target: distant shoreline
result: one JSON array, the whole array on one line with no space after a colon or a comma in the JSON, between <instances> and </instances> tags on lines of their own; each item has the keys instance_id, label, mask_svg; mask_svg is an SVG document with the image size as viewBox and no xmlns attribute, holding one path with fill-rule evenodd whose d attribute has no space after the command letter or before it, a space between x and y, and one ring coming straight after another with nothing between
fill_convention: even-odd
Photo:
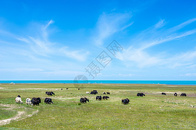
<instances>
[{"instance_id":1,"label":"distant shoreline","mask_svg":"<svg viewBox=\"0 0 196 130\"><path fill-rule=\"evenodd\" d=\"M188 81L176 80L87 80L89 81L85 80L84 81L82 80L77 81L71 80L0 80L0 84L5 84L3 83L10 84L78 84L76 83L81 84L144 84L142 85L146 84L167 85L196 85L196 81L186 80Z\"/></svg>"}]
</instances>

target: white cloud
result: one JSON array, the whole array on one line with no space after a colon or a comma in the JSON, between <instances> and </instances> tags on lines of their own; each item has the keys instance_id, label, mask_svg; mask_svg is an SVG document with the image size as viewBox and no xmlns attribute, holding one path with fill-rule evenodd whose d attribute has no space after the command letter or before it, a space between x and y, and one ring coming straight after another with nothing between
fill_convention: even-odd
<instances>
[{"instance_id":1,"label":"white cloud","mask_svg":"<svg viewBox=\"0 0 196 130\"><path fill-rule=\"evenodd\" d=\"M54 22L55 21L51 20L46 24L48 25L43 26L42 29L41 36L42 34L43 40L48 41L48 33L47 29L50 25L54 23Z\"/></svg>"},{"instance_id":2,"label":"white cloud","mask_svg":"<svg viewBox=\"0 0 196 130\"><path fill-rule=\"evenodd\" d=\"M195 69L196 71L196 64L192 64L186 67L190 69Z\"/></svg>"},{"instance_id":3,"label":"white cloud","mask_svg":"<svg viewBox=\"0 0 196 130\"><path fill-rule=\"evenodd\" d=\"M24 42L28 44L32 50L34 52L39 55L46 56L50 53L52 52L53 48L51 45L50 41L48 39L48 33L47 29L49 26L50 25L55 22L52 20L50 20L46 25L42 25L42 26L41 30L37 30L37 34L38 33L42 34L38 37L33 36L23 37L16 37L17 40Z\"/></svg>"},{"instance_id":4,"label":"white cloud","mask_svg":"<svg viewBox=\"0 0 196 130\"><path fill-rule=\"evenodd\" d=\"M1 73L2 71L9 72L34 72L43 71L43 69L37 68L15 68L13 69L0 69Z\"/></svg>"},{"instance_id":5,"label":"white cloud","mask_svg":"<svg viewBox=\"0 0 196 130\"><path fill-rule=\"evenodd\" d=\"M194 66L193 64L196 62L196 50L194 51L190 51L184 52L180 54L178 54L169 58L165 59L164 60L164 64L166 64L171 68L173 68L185 66L188 68L190 68Z\"/></svg>"},{"instance_id":6,"label":"white cloud","mask_svg":"<svg viewBox=\"0 0 196 130\"><path fill-rule=\"evenodd\" d=\"M23 38L17 37L16 39L23 42L28 43L30 43L29 39L25 38L21 37Z\"/></svg>"},{"instance_id":7,"label":"white cloud","mask_svg":"<svg viewBox=\"0 0 196 130\"><path fill-rule=\"evenodd\" d=\"M142 49L146 49L154 46L159 44L171 41L177 39L191 35L195 33L196 33L196 29L192 30L191 30L178 35L173 35L175 36L170 35L165 38L158 40L160 39L157 40L156 38L155 40L150 42L142 47L140 48Z\"/></svg>"},{"instance_id":8,"label":"white cloud","mask_svg":"<svg viewBox=\"0 0 196 130\"><path fill-rule=\"evenodd\" d=\"M84 72L78 71L64 71L60 70L62 71L54 70L56 71L52 71L44 72L44 74L49 75L53 75L57 76L55 75L62 76L69 75L69 77L75 76L80 74Z\"/></svg>"},{"instance_id":9,"label":"white cloud","mask_svg":"<svg viewBox=\"0 0 196 130\"><path fill-rule=\"evenodd\" d=\"M120 31L121 31L133 25L134 22L131 22L131 23L122 27Z\"/></svg>"},{"instance_id":10,"label":"white cloud","mask_svg":"<svg viewBox=\"0 0 196 130\"><path fill-rule=\"evenodd\" d=\"M97 24L96 30L95 31L95 35L93 39L94 39L95 44L99 46L102 45L103 45L105 39L106 39L111 36L115 33L119 31L121 31L127 28L133 24L134 23L130 23L128 25L127 23L131 17L130 14L107 14L103 13L99 18Z\"/></svg>"},{"instance_id":11,"label":"white cloud","mask_svg":"<svg viewBox=\"0 0 196 130\"><path fill-rule=\"evenodd\" d=\"M31 49L35 54L47 57L51 55L51 54L63 56L67 57L72 58L79 61L85 61L89 53L88 51L75 50L71 50L68 46L58 47L53 45L57 45L59 43L53 43L49 41L48 36L48 29L51 24L55 22L52 20L51 20L45 25L43 25L41 30L38 30L38 32L42 35L39 37L29 36L25 38L23 37L17 37L17 40L24 42L29 44Z\"/></svg>"},{"instance_id":12,"label":"white cloud","mask_svg":"<svg viewBox=\"0 0 196 130\"><path fill-rule=\"evenodd\" d=\"M196 74L196 73L187 73L182 76L193 77L194 76L195 78Z\"/></svg>"},{"instance_id":13,"label":"white cloud","mask_svg":"<svg viewBox=\"0 0 196 130\"><path fill-rule=\"evenodd\" d=\"M180 60L188 61L196 59L196 49L195 51L191 51L187 52L184 53L179 56L179 60L182 59Z\"/></svg>"},{"instance_id":14,"label":"white cloud","mask_svg":"<svg viewBox=\"0 0 196 130\"><path fill-rule=\"evenodd\" d=\"M33 50L39 54L42 54L42 52L45 54L49 53L51 50L50 43L47 41L40 39L38 39L31 37L28 38L31 40L32 46L31 46Z\"/></svg>"},{"instance_id":15,"label":"white cloud","mask_svg":"<svg viewBox=\"0 0 196 130\"><path fill-rule=\"evenodd\" d=\"M165 19L164 21L163 19L159 21L155 26L155 28L160 28L164 26L165 24Z\"/></svg>"},{"instance_id":16,"label":"white cloud","mask_svg":"<svg viewBox=\"0 0 196 130\"><path fill-rule=\"evenodd\" d=\"M138 67L145 67L154 65L160 62L162 60L158 58L154 56L154 57L149 55L148 53L140 49L136 49L132 47L131 47L127 49L124 49L123 53L118 53L116 57L121 60L127 62L128 62L133 65L133 64L137 64Z\"/></svg>"},{"instance_id":17,"label":"white cloud","mask_svg":"<svg viewBox=\"0 0 196 130\"><path fill-rule=\"evenodd\" d=\"M180 24L168 30L170 32L174 32L180 29L181 29L186 26L196 21L196 18L192 18L194 19L191 19Z\"/></svg>"},{"instance_id":18,"label":"white cloud","mask_svg":"<svg viewBox=\"0 0 196 130\"><path fill-rule=\"evenodd\" d=\"M51 19L46 26L44 26L45 31L49 26L50 25L54 23L53 19L52 21Z\"/></svg>"},{"instance_id":19,"label":"white cloud","mask_svg":"<svg viewBox=\"0 0 196 130\"><path fill-rule=\"evenodd\" d=\"M182 33L174 32L172 33L167 30L165 31L157 31L156 28L161 27L163 26L164 22L165 21L161 20L153 27L155 28L150 28L145 30L133 39L131 43L133 44L126 49L124 49L122 53L118 53L117 58L122 61L128 64L136 65L137 67L141 67L158 66L162 65L174 68L177 67L182 66L186 66L192 64L194 61L196 57L196 51L190 51L179 54L175 56L168 57L160 54L153 55L148 52L147 49L156 45L157 45L174 40L188 36L196 33L196 29L186 31ZM193 19L181 24L180 24L178 28L182 28L182 27L191 23L195 21L195 19ZM133 46L133 45L137 45L137 47Z\"/></svg>"},{"instance_id":20,"label":"white cloud","mask_svg":"<svg viewBox=\"0 0 196 130\"><path fill-rule=\"evenodd\" d=\"M123 77L133 77L135 75L133 74L123 74L119 73L118 76Z\"/></svg>"},{"instance_id":21,"label":"white cloud","mask_svg":"<svg viewBox=\"0 0 196 130\"><path fill-rule=\"evenodd\" d=\"M89 52L87 51L80 51L82 50L73 51L66 47L62 48L61 47L60 52L61 52L68 57L71 58L75 59L79 61L85 61L86 60L88 55L89 55Z\"/></svg>"}]
</instances>

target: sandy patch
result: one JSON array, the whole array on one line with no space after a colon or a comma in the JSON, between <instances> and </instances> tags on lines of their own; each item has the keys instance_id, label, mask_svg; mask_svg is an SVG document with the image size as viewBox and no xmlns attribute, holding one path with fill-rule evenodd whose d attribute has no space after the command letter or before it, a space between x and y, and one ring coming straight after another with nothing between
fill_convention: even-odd
<instances>
[{"instance_id":1,"label":"sandy patch","mask_svg":"<svg viewBox=\"0 0 196 130\"><path fill-rule=\"evenodd\" d=\"M163 95L161 93L163 92L161 92L144 92L144 94L149 95ZM183 92L164 92L165 93L167 94L165 95L174 95L174 93L177 93L177 96L180 96L181 93L185 93ZM187 95L187 97L196 97L196 93L186 93Z\"/></svg>"},{"instance_id":2,"label":"sandy patch","mask_svg":"<svg viewBox=\"0 0 196 130\"><path fill-rule=\"evenodd\" d=\"M179 87L177 85L175 86L171 85L173 86L169 85L165 86L168 87Z\"/></svg>"},{"instance_id":3,"label":"sandy patch","mask_svg":"<svg viewBox=\"0 0 196 130\"><path fill-rule=\"evenodd\" d=\"M47 90L49 89L41 88L20 88L17 90Z\"/></svg>"},{"instance_id":4,"label":"sandy patch","mask_svg":"<svg viewBox=\"0 0 196 130\"><path fill-rule=\"evenodd\" d=\"M187 96L192 97L196 97L196 93L192 94L187 94Z\"/></svg>"},{"instance_id":5,"label":"sandy patch","mask_svg":"<svg viewBox=\"0 0 196 130\"><path fill-rule=\"evenodd\" d=\"M178 95L182 93L183 92L146 92L146 94L160 94L161 96L161 93L172 94L177 93Z\"/></svg>"},{"instance_id":6,"label":"sandy patch","mask_svg":"<svg viewBox=\"0 0 196 130\"><path fill-rule=\"evenodd\" d=\"M39 110L35 110L37 111L34 111L30 114L26 114L23 116L24 117L18 120L22 120L28 117L31 117L39 112Z\"/></svg>"},{"instance_id":7,"label":"sandy patch","mask_svg":"<svg viewBox=\"0 0 196 130\"><path fill-rule=\"evenodd\" d=\"M137 92L135 93L139 92L143 92L144 91L136 90L121 90L117 91L113 91L115 92L119 92L117 93L122 92Z\"/></svg>"},{"instance_id":8,"label":"sandy patch","mask_svg":"<svg viewBox=\"0 0 196 130\"><path fill-rule=\"evenodd\" d=\"M52 97L52 99L62 100L66 100L73 99L75 98L69 98L57 97Z\"/></svg>"},{"instance_id":9,"label":"sandy patch","mask_svg":"<svg viewBox=\"0 0 196 130\"><path fill-rule=\"evenodd\" d=\"M14 106L16 105L10 104L0 104L0 106L6 107L7 108L3 108L1 109L8 110L12 110L18 107Z\"/></svg>"},{"instance_id":10,"label":"sandy patch","mask_svg":"<svg viewBox=\"0 0 196 130\"><path fill-rule=\"evenodd\" d=\"M14 90L40 90L53 91L61 90L62 91L59 87L59 89L51 88L19 88Z\"/></svg>"}]
</instances>

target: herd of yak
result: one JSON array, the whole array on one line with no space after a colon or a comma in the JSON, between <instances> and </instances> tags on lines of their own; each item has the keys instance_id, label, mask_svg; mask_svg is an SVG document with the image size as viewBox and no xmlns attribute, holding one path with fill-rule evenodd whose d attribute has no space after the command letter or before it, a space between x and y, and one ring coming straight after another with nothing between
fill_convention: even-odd
<instances>
[{"instance_id":1,"label":"herd of yak","mask_svg":"<svg viewBox=\"0 0 196 130\"><path fill-rule=\"evenodd\" d=\"M26 99L26 104L29 105L39 105L40 102L41 104L41 100L38 96L38 98L35 98L35 97L31 99L29 98ZM106 100L110 97L108 96L96 96L96 100L102 100L102 99ZM15 102L17 103L21 103L21 104L23 103L20 95L19 95L15 98ZM45 98L44 102L47 104L51 104L53 103L51 98ZM84 98L80 98L80 102L83 103L89 102L89 98L88 100L85 96ZM127 97L126 99L122 99L122 103L124 104L128 104L129 103L129 99ZM94 94L94 95L98 94L98 91L96 90L91 91L90 93L88 92L85 93L89 94ZM52 96L56 94L53 92L47 92L45 93L49 96ZM137 97L138 96L142 97L146 95L143 93L137 93ZM181 93L180 97L181 96L187 96L186 93ZM103 92L103 94L110 94L110 92ZM166 93L161 93L162 95L166 95ZM174 93L174 96L177 96L177 93Z\"/></svg>"},{"instance_id":2,"label":"herd of yak","mask_svg":"<svg viewBox=\"0 0 196 130\"><path fill-rule=\"evenodd\" d=\"M41 98L39 97L37 98L33 97L32 99L28 98L26 100L26 104L29 105L39 105L40 102L41 104ZM20 95L19 95L15 98L15 102L18 103L22 104L23 102ZM47 104L52 104L53 103L51 98L45 98L44 102ZM51 96L56 94L53 93L55 92L46 92L47 95L51 95Z\"/></svg>"}]
</instances>

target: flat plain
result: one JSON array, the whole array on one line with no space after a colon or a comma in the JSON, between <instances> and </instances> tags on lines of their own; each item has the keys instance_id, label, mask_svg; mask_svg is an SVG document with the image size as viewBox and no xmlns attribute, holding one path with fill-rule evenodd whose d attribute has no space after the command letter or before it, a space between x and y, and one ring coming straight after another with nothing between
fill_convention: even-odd
<instances>
[{"instance_id":1,"label":"flat plain","mask_svg":"<svg viewBox=\"0 0 196 130\"><path fill-rule=\"evenodd\" d=\"M141 84L85 84L78 86L71 84L11 84L0 84L0 129L107 129L111 130L118 129L192 129L196 130L196 86L192 85L167 85L155 84L151 85ZM40 97L42 101L39 106L32 106L25 103L26 98L32 98L34 97ZM103 92L110 92L109 99L105 100L97 101L95 96L104 96ZM18 94L22 97L23 104L16 104L15 99ZM54 104L45 104L43 100L47 97L52 98ZM82 104L80 102L80 97L86 97L90 100L88 103ZM126 105L123 105L121 100L125 98L129 98L130 102ZM86 92L90 92L93 90L98 90L98 95L86 94ZM44 93L47 91L52 91L56 94L53 96L49 96ZM141 97L137 97L137 92L143 92L147 96ZM182 93L187 93L186 97L179 96ZM177 98L172 94L178 93ZM161 95L162 91L166 93L166 95ZM79 86L80 90L77 90Z\"/></svg>"}]
</instances>

